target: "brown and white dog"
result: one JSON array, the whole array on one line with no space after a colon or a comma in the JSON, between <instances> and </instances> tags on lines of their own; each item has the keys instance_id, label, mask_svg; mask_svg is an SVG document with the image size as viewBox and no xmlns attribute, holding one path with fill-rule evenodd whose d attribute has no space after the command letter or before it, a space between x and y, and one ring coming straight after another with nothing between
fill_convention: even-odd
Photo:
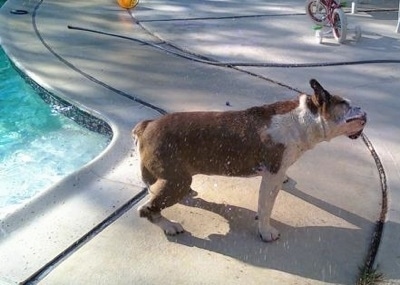
<instances>
[{"instance_id":1,"label":"brown and white dog","mask_svg":"<svg viewBox=\"0 0 400 285\"><path fill-rule=\"evenodd\" d=\"M279 232L270 225L270 217L275 200L284 180L287 169L306 151L312 148L319 142L328 141L337 136L344 135L354 139L360 136L366 123L366 113L359 108L351 106L349 101L339 96L329 94L314 78L310 82L314 95L303 94L294 100L282 101L267 105L253 107L240 111L212 112L185 112L169 114L157 119L142 121L135 126L133 133L139 151L141 172L143 181L149 187L150 199L138 209L140 216L161 227L167 235L173 235L183 232L183 227L178 223L170 221L161 215L161 210L177 203L189 193L193 175L199 174L250 177L262 175L258 204L258 231L263 241L272 241L279 238Z\"/></svg>"}]
</instances>

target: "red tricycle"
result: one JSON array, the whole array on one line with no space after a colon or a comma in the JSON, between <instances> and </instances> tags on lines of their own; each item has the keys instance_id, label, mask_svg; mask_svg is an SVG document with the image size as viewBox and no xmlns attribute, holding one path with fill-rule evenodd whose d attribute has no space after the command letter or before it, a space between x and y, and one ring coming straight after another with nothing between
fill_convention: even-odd
<instances>
[{"instance_id":1,"label":"red tricycle","mask_svg":"<svg viewBox=\"0 0 400 285\"><path fill-rule=\"evenodd\" d=\"M340 0L306 0L306 13L310 18L316 25L314 27L317 40L318 43L322 43L323 36L332 33L334 37L339 43L343 43L346 39L347 33L347 18L345 14L342 9L343 6L340 2ZM354 30L355 33L354 38L357 42L361 36L361 28L357 25Z\"/></svg>"}]
</instances>

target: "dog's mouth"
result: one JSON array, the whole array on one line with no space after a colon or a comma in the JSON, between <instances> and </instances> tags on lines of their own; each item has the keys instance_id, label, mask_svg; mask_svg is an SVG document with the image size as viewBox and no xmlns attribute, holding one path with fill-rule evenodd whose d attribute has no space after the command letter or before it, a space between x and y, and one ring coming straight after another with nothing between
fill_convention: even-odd
<instances>
[{"instance_id":1,"label":"dog's mouth","mask_svg":"<svg viewBox=\"0 0 400 285\"><path fill-rule=\"evenodd\" d=\"M349 135L347 136L351 139L356 139L360 137L363 131L364 130L360 130L360 131L351 135Z\"/></svg>"},{"instance_id":2,"label":"dog's mouth","mask_svg":"<svg viewBox=\"0 0 400 285\"><path fill-rule=\"evenodd\" d=\"M349 138L352 139L356 139L360 137L363 131L365 125L367 121L366 114L363 114L363 115L359 117L355 117L347 119L346 122L347 123L357 120L359 120L360 121L361 129L348 135Z\"/></svg>"}]
</instances>

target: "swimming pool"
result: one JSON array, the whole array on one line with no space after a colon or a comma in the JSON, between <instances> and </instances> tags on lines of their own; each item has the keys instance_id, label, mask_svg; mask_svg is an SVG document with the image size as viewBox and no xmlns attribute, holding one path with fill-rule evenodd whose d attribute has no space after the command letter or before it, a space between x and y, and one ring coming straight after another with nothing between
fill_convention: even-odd
<instances>
[{"instance_id":1,"label":"swimming pool","mask_svg":"<svg viewBox=\"0 0 400 285\"><path fill-rule=\"evenodd\" d=\"M111 130L105 126L97 126L102 134L90 130L82 126L85 122L85 115L82 111L26 82L16 70L0 47L0 217L60 180L83 166L89 162L103 151L111 140ZM100 120L87 117L91 129L95 129ZM71 115L74 120L63 115L60 113Z\"/></svg>"}]
</instances>

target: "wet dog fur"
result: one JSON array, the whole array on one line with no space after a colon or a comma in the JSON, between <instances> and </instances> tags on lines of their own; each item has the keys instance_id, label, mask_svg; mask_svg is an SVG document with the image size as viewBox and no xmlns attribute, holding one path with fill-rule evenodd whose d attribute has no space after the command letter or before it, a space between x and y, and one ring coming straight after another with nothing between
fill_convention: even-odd
<instances>
[{"instance_id":1,"label":"wet dog fur","mask_svg":"<svg viewBox=\"0 0 400 285\"><path fill-rule=\"evenodd\" d=\"M146 217L151 222L161 227L167 235L174 235L184 231L180 224L169 220L161 215L161 210L176 204L189 193L193 175L200 174L247 177L262 176L259 193L258 212L258 231L263 241L273 241L279 238L279 232L270 225L270 218L275 200L284 180L287 169L306 151L312 148L319 142L328 141L342 134L354 139L360 135L366 123L366 113L358 107L353 107L348 100L336 95L332 95L321 86L315 79L310 79L310 85L314 91L313 95L303 94L292 100L276 102L272 104L253 107L240 111L210 112L184 112L168 114L157 119L143 121L137 124L132 132L140 157L140 165L143 182L148 186L150 197L138 210L141 217Z\"/></svg>"}]
</instances>

